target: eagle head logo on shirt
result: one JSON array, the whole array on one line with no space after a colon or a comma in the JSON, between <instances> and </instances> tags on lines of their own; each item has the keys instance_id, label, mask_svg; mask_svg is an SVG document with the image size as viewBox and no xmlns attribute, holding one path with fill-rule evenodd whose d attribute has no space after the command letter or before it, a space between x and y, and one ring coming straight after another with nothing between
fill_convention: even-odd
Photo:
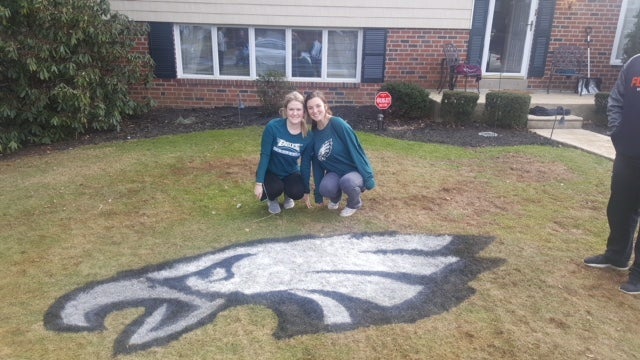
<instances>
[{"instance_id":1,"label":"eagle head logo on shirt","mask_svg":"<svg viewBox=\"0 0 640 360\"><path fill-rule=\"evenodd\" d=\"M317 157L319 161L325 161L330 155L332 151L333 143L333 139L329 139L323 143L318 152Z\"/></svg>"},{"instance_id":2,"label":"eagle head logo on shirt","mask_svg":"<svg viewBox=\"0 0 640 360\"><path fill-rule=\"evenodd\" d=\"M274 310L280 320L274 337L284 338L313 333L346 331L368 326L397 323L410 323L447 311L461 303L476 291L467 284L480 273L501 265L504 260L476 258L476 254L492 242L492 238L463 236L404 235L393 233L344 235L322 238L308 237L258 240L163 264L119 274L111 278L83 286L57 299L44 316L44 326L50 330L64 332L98 331L104 329L105 319L110 313L128 308L144 308L145 312L129 324L118 337L114 346L114 354L129 353L167 344L215 320L218 314L226 309L247 304L259 304Z\"/></svg>"}]
</instances>

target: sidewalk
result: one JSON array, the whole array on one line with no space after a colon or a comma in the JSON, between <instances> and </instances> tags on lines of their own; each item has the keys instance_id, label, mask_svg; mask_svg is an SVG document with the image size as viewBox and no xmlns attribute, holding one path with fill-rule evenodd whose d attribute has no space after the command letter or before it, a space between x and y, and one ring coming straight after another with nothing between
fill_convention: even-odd
<instances>
[{"instance_id":1,"label":"sidewalk","mask_svg":"<svg viewBox=\"0 0 640 360\"><path fill-rule=\"evenodd\" d=\"M532 129L528 130L548 138L551 138L560 143L580 149L593 154L599 155L612 160L615 158L615 151L609 137L598 133L582 129L560 129L556 128L551 135L551 129ZM577 113L588 121L588 113L585 109L590 110L594 104L594 95L590 94L579 95L572 92L553 92L549 94L543 91L531 91L531 106L538 105L551 108L558 106L562 106L573 110L573 114ZM481 89L480 96L478 104L484 104L487 91ZM439 102L441 99L441 95L434 91L430 97ZM587 115L583 115L584 111Z\"/></svg>"},{"instance_id":2,"label":"sidewalk","mask_svg":"<svg viewBox=\"0 0 640 360\"><path fill-rule=\"evenodd\" d=\"M615 158L615 151L609 137L598 133L582 129L554 129L551 135L551 129L531 129L530 131L564 144L581 149L587 152L605 157L612 160Z\"/></svg>"},{"instance_id":3,"label":"sidewalk","mask_svg":"<svg viewBox=\"0 0 640 360\"><path fill-rule=\"evenodd\" d=\"M551 135L551 129L531 129L531 131L569 146L581 149L587 152L605 157L612 160L615 158L615 151L609 137L598 133L582 129L560 129L556 128ZM567 108L572 108L578 111L582 108L594 106L594 95L585 94L581 96L574 93L555 93L547 94L544 92L532 92L532 105L540 105L552 107L556 105L561 105ZM585 120L589 121L588 114Z\"/></svg>"}]
</instances>

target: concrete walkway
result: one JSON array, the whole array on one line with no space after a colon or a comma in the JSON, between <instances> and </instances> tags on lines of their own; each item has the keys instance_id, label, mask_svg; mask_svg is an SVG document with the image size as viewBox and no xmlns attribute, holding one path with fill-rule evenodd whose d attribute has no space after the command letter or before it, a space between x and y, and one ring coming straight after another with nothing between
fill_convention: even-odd
<instances>
[{"instance_id":1,"label":"concrete walkway","mask_svg":"<svg viewBox=\"0 0 640 360\"><path fill-rule=\"evenodd\" d=\"M551 135L551 129L531 129L531 131L564 144L613 160L615 157L615 151L609 137L592 131L581 129L571 129L567 128L561 129L556 128ZM574 93L555 93L547 94L543 92L536 92L531 94L532 98L532 105L540 105L547 106L552 108L559 105L572 109L587 121L589 120L590 113L584 109L594 109L594 95L584 95L580 96Z\"/></svg>"},{"instance_id":2,"label":"concrete walkway","mask_svg":"<svg viewBox=\"0 0 640 360\"><path fill-rule=\"evenodd\" d=\"M551 135L551 129L529 129L531 131L566 145L581 149L587 152L605 157L613 160L615 156L615 151L609 137L604 135L587 130L581 129L556 128ZM572 110L572 114L576 114L584 118L585 121L589 121L590 114L594 107L594 95L590 94L586 94L581 96L572 92L552 92L551 94L541 91L531 91L531 106L538 105L551 108L558 106L562 106ZM478 104L484 104L487 90L481 89ZM430 95L434 100L441 102L441 95L434 91Z\"/></svg>"},{"instance_id":3,"label":"concrete walkway","mask_svg":"<svg viewBox=\"0 0 640 360\"><path fill-rule=\"evenodd\" d=\"M531 129L530 131L564 144L581 149L587 152L605 157L612 160L615 158L615 150L609 137L598 133L582 129L555 129L552 134L550 129Z\"/></svg>"}]
</instances>

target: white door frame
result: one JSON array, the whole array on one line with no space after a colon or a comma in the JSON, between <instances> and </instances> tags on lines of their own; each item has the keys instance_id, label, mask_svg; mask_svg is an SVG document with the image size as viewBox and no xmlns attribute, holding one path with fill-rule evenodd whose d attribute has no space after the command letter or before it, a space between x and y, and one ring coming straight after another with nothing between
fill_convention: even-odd
<instances>
[{"instance_id":1,"label":"white door frame","mask_svg":"<svg viewBox=\"0 0 640 360\"><path fill-rule=\"evenodd\" d=\"M531 0L531 6L529 14L529 30L526 35L522 63L520 71L516 73L512 72L509 73L491 72L486 71L489 54L489 45L491 37L491 31L493 23L493 18L496 0L490 0L486 27L482 60L482 64L484 75L490 76L495 75L526 78L530 59L533 36L535 29L536 18L538 5L538 0Z\"/></svg>"}]
</instances>

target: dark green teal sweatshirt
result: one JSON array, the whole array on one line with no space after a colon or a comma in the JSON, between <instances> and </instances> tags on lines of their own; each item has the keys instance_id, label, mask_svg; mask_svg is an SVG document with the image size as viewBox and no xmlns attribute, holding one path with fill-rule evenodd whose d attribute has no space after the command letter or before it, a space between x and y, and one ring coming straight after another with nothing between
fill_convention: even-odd
<instances>
[{"instance_id":1,"label":"dark green teal sweatshirt","mask_svg":"<svg viewBox=\"0 0 640 360\"><path fill-rule=\"evenodd\" d=\"M305 193L310 193L309 185L313 137L311 131L304 138L301 133L294 136L287 130L286 119L281 118L277 118L270 121L266 126L262 134L260 158L259 164L256 173L256 182L263 183L267 170L279 177L281 179L296 172L300 172L304 180Z\"/></svg>"},{"instance_id":2,"label":"dark green teal sweatshirt","mask_svg":"<svg viewBox=\"0 0 640 360\"><path fill-rule=\"evenodd\" d=\"M357 171L363 178L365 187L368 191L376 187L374 173L370 162L361 145L354 131L346 121L339 117L333 116L329 121L326 127L321 130L314 130L313 139L314 137L313 171L315 187L315 199L316 203L323 203L323 198L319 191L319 185L325 173L330 172L335 173L341 177L350 172Z\"/></svg>"}]
</instances>

